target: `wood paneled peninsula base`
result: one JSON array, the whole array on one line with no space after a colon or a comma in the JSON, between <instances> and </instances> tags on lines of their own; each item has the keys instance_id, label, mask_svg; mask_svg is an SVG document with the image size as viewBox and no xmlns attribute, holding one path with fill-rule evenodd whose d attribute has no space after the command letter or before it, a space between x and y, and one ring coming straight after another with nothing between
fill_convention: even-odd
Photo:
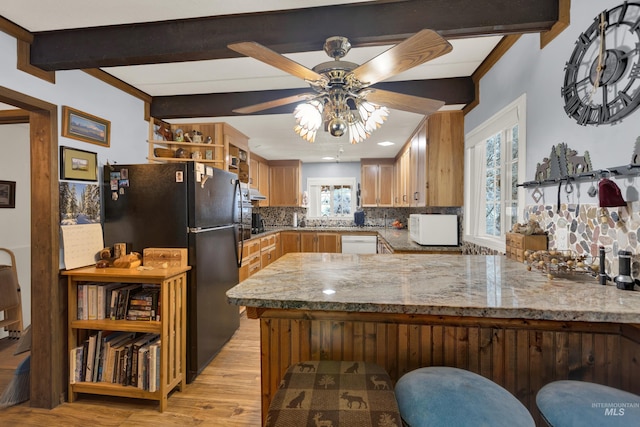
<instances>
[{"instance_id":1,"label":"wood paneled peninsula base","mask_svg":"<svg viewBox=\"0 0 640 427\"><path fill-rule=\"evenodd\" d=\"M229 291L227 295L231 303L246 306L249 317L260 319L261 333L263 417L286 369L290 364L306 360L363 360L384 366L394 382L407 371L426 366L451 366L470 370L491 379L511 392L529 409L539 425L543 425L535 405L535 395L543 385L558 379L575 379L605 384L640 395L640 292L622 291L611 285L603 286L590 276L574 279L549 279L540 271L527 271L526 266L503 256L459 255L370 255L298 253L287 255Z\"/></svg>"}]
</instances>

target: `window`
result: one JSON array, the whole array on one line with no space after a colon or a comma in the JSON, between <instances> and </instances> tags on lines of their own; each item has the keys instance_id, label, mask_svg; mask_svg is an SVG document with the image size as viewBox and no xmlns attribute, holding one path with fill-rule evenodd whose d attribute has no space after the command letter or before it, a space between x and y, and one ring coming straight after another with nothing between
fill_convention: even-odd
<instances>
[{"instance_id":1,"label":"window","mask_svg":"<svg viewBox=\"0 0 640 427\"><path fill-rule=\"evenodd\" d=\"M486 247L504 252L505 248L505 233L511 230L512 226L523 218L524 200L524 191L517 184L525 180L525 156L526 94L522 96L466 136L465 149L465 240Z\"/></svg>"},{"instance_id":2,"label":"window","mask_svg":"<svg viewBox=\"0 0 640 427\"><path fill-rule=\"evenodd\" d=\"M352 218L356 208L356 197L355 193L356 185L356 178L307 178L307 184L309 197L308 218L333 218L337 219Z\"/></svg>"}]
</instances>

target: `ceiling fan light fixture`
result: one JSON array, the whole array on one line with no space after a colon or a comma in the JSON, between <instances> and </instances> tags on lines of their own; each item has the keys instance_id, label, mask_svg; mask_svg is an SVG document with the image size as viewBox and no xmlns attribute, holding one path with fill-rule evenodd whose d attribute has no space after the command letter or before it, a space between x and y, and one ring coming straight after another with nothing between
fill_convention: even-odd
<instances>
[{"instance_id":1,"label":"ceiling fan light fixture","mask_svg":"<svg viewBox=\"0 0 640 427\"><path fill-rule=\"evenodd\" d=\"M341 117L334 117L329 121L328 125L328 129L330 134L335 137L342 137L347 129L347 122Z\"/></svg>"},{"instance_id":2,"label":"ceiling fan light fixture","mask_svg":"<svg viewBox=\"0 0 640 427\"><path fill-rule=\"evenodd\" d=\"M297 124L294 128L294 131L301 137L309 142L314 142L317 131L321 126L323 121L323 103L317 100L312 100L305 103L302 103L297 106L294 111L294 115Z\"/></svg>"}]
</instances>

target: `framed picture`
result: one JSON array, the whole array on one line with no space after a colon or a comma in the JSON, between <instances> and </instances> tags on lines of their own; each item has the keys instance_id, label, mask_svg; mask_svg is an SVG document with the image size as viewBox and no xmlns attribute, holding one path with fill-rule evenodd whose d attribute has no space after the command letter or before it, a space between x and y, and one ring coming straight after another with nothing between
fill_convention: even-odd
<instances>
[{"instance_id":1,"label":"framed picture","mask_svg":"<svg viewBox=\"0 0 640 427\"><path fill-rule=\"evenodd\" d=\"M97 181L97 154L92 152L61 146L60 161L60 180L67 180L92 181Z\"/></svg>"},{"instance_id":2,"label":"framed picture","mask_svg":"<svg viewBox=\"0 0 640 427\"><path fill-rule=\"evenodd\" d=\"M0 181L0 208L15 208L15 199L16 181Z\"/></svg>"},{"instance_id":3,"label":"framed picture","mask_svg":"<svg viewBox=\"0 0 640 427\"><path fill-rule=\"evenodd\" d=\"M107 147L110 147L110 121L79 111L67 106L62 106L62 136L71 138Z\"/></svg>"}]
</instances>

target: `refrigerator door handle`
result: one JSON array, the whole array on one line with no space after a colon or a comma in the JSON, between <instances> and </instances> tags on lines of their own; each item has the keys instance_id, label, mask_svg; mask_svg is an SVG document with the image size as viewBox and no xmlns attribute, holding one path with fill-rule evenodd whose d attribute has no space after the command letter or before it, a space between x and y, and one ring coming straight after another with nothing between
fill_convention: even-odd
<instances>
[{"instance_id":1,"label":"refrigerator door handle","mask_svg":"<svg viewBox=\"0 0 640 427\"><path fill-rule=\"evenodd\" d=\"M244 233L243 210L244 210L242 194L242 190L239 179L236 179L234 189L234 201L233 205L234 213L235 218L235 210L237 205L240 212L240 223L239 221L240 229L240 253L238 253L238 233L235 233L235 245L236 261L238 269L242 266L242 260L244 249Z\"/></svg>"},{"instance_id":2,"label":"refrigerator door handle","mask_svg":"<svg viewBox=\"0 0 640 427\"><path fill-rule=\"evenodd\" d=\"M234 218L236 213L236 209L239 209L239 221L242 225L243 221L243 200L241 191L242 191L239 179L236 179L234 189L234 201L232 206Z\"/></svg>"},{"instance_id":3,"label":"refrigerator door handle","mask_svg":"<svg viewBox=\"0 0 640 427\"><path fill-rule=\"evenodd\" d=\"M244 250L244 225L240 223L240 249L239 254L237 249L238 245L237 238L238 240L238 235L236 232L236 256L237 266L239 269L242 265L242 261Z\"/></svg>"}]
</instances>

